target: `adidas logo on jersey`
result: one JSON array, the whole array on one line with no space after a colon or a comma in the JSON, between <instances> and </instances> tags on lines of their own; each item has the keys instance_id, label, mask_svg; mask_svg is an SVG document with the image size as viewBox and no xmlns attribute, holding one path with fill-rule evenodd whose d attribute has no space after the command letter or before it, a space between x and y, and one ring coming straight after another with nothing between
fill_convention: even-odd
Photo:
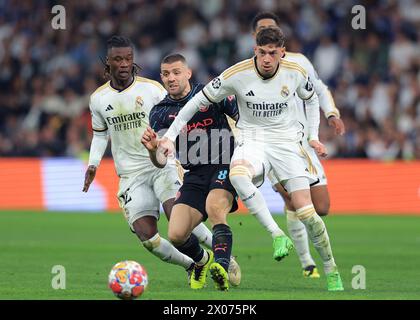
<instances>
[{"instance_id":1,"label":"adidas logo on jersey","mask_svg":"<svg viewBox=\"0 0 420 320\"><path fill-rule=\"evenodd\" d=\"M247 96L255 96L255 95L251 89L246 95Z\"/></svg>"},{"instance_id":2,"label":"adidas logo on jersey","mask_svg":"<svg viewBox=\"0 0 420 320\"><path fill-rule=\"evenodd\" d=\"M112 109L114 108L110 105L109 104L105 110L106 111L114 110Z\"/></svg>"}]
</instances>

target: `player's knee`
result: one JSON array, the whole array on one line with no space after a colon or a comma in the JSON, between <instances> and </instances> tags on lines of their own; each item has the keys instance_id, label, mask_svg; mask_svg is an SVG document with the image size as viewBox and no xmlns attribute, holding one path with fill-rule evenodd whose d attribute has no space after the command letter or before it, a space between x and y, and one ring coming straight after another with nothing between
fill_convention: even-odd
<instances>
[{"instance_id":1,"label":"player's knee","mask_svg":"<svg viewBox=\"0 0 420 320\"><path fill-rule=\"evenodd\" d=\"M132 228L136 234L137 236L142 242L147 240L151 238L157 234L157 227L155 224L151 223L145 223L139 219L132 224Z\"/></svg>"},{"instance_id":2,"label":"player's knee","mask_svg":"<svg viewBox=\"0 0 420 320\"><path fill-rule=\"evenodd\" d=\"M168 232L168 238L171 243L176 246L182 245L188 238L188 234L187 234L181 230L175 229L169 229Z\"/></svg>"},{"instance_id":3,"label":"player's knee","mask_svg":"<svg viewBox=\"0 0 420 320\"><path fill-rule=\"evenodd\" d=\"M252 177L250 171L246 166L242 165L235 165L237 166L233 166L230 170L229 177L231 184L236 188L234 189L240 188L243 184L248 182L251 181Z\"/></svg>"},{"instance_id":4,"label":"player's knee","mask_svg":"<svg viewBox=\"0 0 420 320\"><path fill-rule=\"evenodd\" d=\"M229 204L229 200L225 197L215 198L214 197L209 201L208 199L206 202L206 210L209 216L225 216L227 213Z\"/></svg>"},{"instance_id":5,"label":"player's knee","mask_svg":"<svg viewBox=\"0 0 420 320\"><path fill-rule=\"evenodd\" d=\"M218 210L219 211L215 210L209 211L207 210L209 222L213 225L221 224L225 224L227 223L226 218L226 211Z\"/></svg>"},{"instance_id":6,"label":"player's knee","mask_svg":"<svg viewBox=\"0 0 420 320\"><path fill-rule=\"evenodd\" d=\"M330 203L329 199L325 199L327 200L319 201L314 201L314 206L319 216L327 216L329 212L330 207Z\"/></svg>"}]
</instances>

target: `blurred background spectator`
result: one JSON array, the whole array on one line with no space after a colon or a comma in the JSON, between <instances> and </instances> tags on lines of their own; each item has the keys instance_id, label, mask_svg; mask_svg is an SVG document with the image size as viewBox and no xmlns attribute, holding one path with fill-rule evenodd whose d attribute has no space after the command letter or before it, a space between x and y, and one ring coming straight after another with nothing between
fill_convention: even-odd
<instances>
[{"instance_id":1,"label":"blurred background spectator","mask_svg":"<svg viewBox=\"0 0 420 320\"><path fill-rule=\"evenodd\" d=\"M337 138L322 119L321 140L327 144L331 157L366 158L382 160L405 159L420 159L420 47L418 41L420 34L420 2L415 0L393 1L368 1L364 2L325 0L298 1L252 0L213 0L209 1L189 0L115 0L59 1L66 9L66 30L53 30L50 22L53 16L51 9L56 1L4 0L0 2L0 156L60 156L83 157L89 149L91 136L90 117L88 107L89 96L103 81L103 66L99 57L104 57L106 40L114 34L122 34L131 38L136 47L136 62L143 68L141 76L159 80L159 63L164 55L176 51L185 55L194 73L195 81L205 83L229 66L252 55L253 42L250 24L253 17L258 11L274 11L281 19L281 25L288 37L287 50L302 52L312 61L323 81L330 87L347 128L346 135ZM367 21L366 30L351 30L351 6L361 4L366 7Z\"/></svg>"}]
</instances>

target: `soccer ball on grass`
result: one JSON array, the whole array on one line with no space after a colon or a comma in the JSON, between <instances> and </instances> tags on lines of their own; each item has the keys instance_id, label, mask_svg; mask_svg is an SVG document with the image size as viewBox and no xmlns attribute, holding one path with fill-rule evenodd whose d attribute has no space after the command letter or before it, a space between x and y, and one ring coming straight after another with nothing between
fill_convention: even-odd
<instances>
[{"instance_id":1,"label":"soccer ball on grass","mask_svg":"<svg viewBox=\"0 0 420 320\"><path fill-rule=\"evenodd\" d=\"M118 262L118 263L114 265L109 274L108 280L108 284L110 288L117 297L124 300L132 300L137 298L141 296L147 287L148 283L148 276L145 268L135 261L131 261L127 260L127 261Z\"/></svg>"}]
</instances>

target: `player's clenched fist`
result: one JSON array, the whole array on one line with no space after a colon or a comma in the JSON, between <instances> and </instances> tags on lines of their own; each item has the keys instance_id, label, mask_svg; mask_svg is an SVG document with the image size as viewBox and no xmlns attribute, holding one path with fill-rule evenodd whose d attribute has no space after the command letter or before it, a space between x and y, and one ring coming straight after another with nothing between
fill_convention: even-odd
<instances>
[{"instance_id":1,"label":"player's clenched fist","mask_svg":"<svg viewBox=\"0 0 420 320\"><path fill-rule=\"evenodd\" d=\"M311 140L310 142L309 140L309 145L316 151L318 156L325 157L328 155L326 147L320 142L317 140Z\"/></svg>"},{"instance_id":2,"label":"player's clenched fist","mask_svg":"<svg viewBox=\"0 0 420 320\"><path fill-rule=\"evenodd\" d=\"M96 166L92 165L90 165L87 169L85 173L85 177L83 190L81 191L86 192L87 192L89 188L95 177L96 173Z\"/></svg>"}]
</instances>

